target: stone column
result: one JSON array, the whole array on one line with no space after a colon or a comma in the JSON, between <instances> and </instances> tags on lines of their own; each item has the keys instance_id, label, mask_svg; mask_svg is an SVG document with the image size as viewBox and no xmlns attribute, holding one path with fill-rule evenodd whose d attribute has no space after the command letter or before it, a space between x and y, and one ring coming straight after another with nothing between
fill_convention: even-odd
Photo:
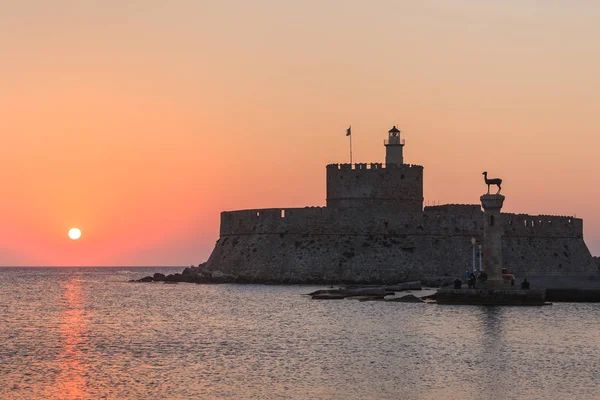
<instances>
[{"instance_id":1,"label":"stone column","mask_svg":"<svg viewBox=\"0 0 600 400\"><path fill-rule=\"evenodd\" d=\"M502 273L502 239L501 210L505 196L497 194L487 194L480 197L484 211L484 226L483 249L483 271L485 271L488 277L486 286L490 289L503 286Z\"/></svg>"}]
</instances>

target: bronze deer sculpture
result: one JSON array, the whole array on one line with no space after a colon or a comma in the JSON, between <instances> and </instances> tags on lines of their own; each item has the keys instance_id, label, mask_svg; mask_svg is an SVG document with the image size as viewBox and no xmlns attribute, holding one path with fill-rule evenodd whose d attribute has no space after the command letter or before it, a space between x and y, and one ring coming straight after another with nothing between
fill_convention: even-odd
<instances>
[{"instance_id":1,"label":"bronze deer sculpture","mask_svg":"<svg viewBox=\"0 0 600 400\"><path fill-rule=\"evenodd\" d=\"M498 188L498 190L496 194L499 194L501 190L501 187L502 179L496 178L492 179L488 179L487 176L487 172L488 171L482 173L483 176L484 174L484 180L488 187L488 191L487 193L489 196L490 192L490 186L492 185L496 185Z\"/></svg>"}]
</instances>

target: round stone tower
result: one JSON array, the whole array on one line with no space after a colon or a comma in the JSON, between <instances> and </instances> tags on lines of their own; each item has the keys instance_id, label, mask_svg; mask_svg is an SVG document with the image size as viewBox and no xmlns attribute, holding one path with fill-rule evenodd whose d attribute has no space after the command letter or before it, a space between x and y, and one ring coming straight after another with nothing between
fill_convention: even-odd
<instances>
[{"instance_id":1,"label":"round stone tower","mask_svg":"<svg viewBox=\"0 0 600 400\"><path fill-rule=\"evenodd\" d=\"M371 208L385 209L393 211L422 211L423 205L423 166L403 164L403 149L404 143L400 138L400 131L394 126L388 133L390 137L384 142L386 149L386 163L331 164L327 166L327 207L373 209Z\"/></svg>"}]
</instances>

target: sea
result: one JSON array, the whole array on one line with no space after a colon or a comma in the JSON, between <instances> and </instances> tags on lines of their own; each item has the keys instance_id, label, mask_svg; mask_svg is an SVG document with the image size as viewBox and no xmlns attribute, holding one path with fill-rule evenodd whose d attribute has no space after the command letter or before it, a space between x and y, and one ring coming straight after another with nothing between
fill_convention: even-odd
<instances>
[{"instance_id":1,"label":"sea","mask_svg":"<svg viewBox=\"0 0 600 400\"><path fill-rule=\"evenodd\" d=\"M182 268L0 268L0 399L448 399L600 399L600 304L560 303L542 307L491 307L348 300L312 300L304 294L323 287L310 286L169 284L128 282L157 272L168 273L180 272Z\"/></svg>"}]
</instances>

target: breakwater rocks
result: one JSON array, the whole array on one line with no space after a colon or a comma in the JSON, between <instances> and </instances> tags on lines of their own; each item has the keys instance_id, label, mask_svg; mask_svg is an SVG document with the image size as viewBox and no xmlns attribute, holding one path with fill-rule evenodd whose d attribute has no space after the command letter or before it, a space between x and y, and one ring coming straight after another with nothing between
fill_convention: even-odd
<instances>
[{"instance_id":1,"label":"breakwater rocks","mask_svg":"<svg viewBox=\"0 0 600 400\"><path fill-rule=\"evenodd\" d=\"M243 284L303 284L326 285L388 285L388 287L397 288L408 283L418 282L421 285L428 287L443 287L452 285L456 277L446 276L418 276L406 274L393 281L387 281L375 279L334 279L306 278L288 278L281 280L268 279L259 275L237 275L224 273L218 270L212 271L207 269L203 263L198 266L187 267L180 273L165 275L160 273L156 273L152 276L148 276L129 282L153 282L176 283L183 282L187 283L210 284L236 283Z\"/></svg>"},{"instance_id":2,"label":"breakwater rocks","mask_svg":"<svg viewBox=\"0 0 600 400\"><path fill-rule=\"evenodd\" d=\"M218 271L207 271L203 269L202 264L197 267L193 266L187 267L180 273L171 274L165 275L161 273L156 273L152 276L147 276L137 280L132 280L129 282L153 282L176 283L184 282L189 283L261 283L257 282L244 281L238 277Z\"/></svg>"},{"instance_id":3,"label":"breakwater rocks","mask_svg":"<svg viewBox=\"0 0 600 400\"><path fill-rule=\"evenodd\" d=\"M338 289L321 290L307 294L316 300L330 300L351 298L363 301L372 300L379 300L401 302L419 302L423 299L434 299L436 295L414 299L406 296L396 296L395 293L410 290L418 290L423 287L434 288L447 288L454 284L456 277L440 276L424 276L416 280L410 280L400 283L369 287L357 286L354 282L302 281L275 282L254 277L226 274L220 271L208 271L202 263L198 266L187 267L180 273L166 275L159 273L136 280L132 280L129 282L158 282L169 284L184 282L202 284L246 283L261 284L309 284L326 285L341 284L356 285ZM600 276L578 277L558 276L538 277L529 278L533 289L546 289L546 301L555 302L600 302Z\"/></svg>"},{"instance_id":4,"label":"breakwater rocks","mask_svg":"<svg viewBox=\"0 0 600 400\"><path fill-rule=\"evenodd\" d=\"M411 290L422 290L421 282L418 281L414 282L408 282L389 286L367 287L349 287L345 288L318 290L305 295L310 296L312 300L338 300L350 298L362 301L384 301L420 303L425 301L411 294L398 295L395 293Z\"/></svg>"}]
</instances>

